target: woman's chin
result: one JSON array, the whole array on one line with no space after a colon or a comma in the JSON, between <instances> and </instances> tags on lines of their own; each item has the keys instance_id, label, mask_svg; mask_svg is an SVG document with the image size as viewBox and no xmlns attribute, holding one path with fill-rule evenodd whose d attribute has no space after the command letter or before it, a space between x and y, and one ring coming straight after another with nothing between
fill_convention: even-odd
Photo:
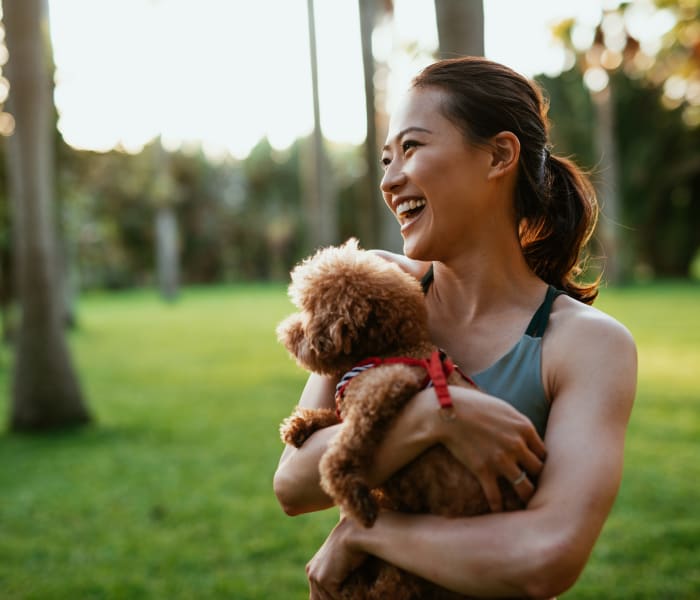
<instances>
[{"instance_id":1,"label":"woman's chin","mask_svg":"<svg viewBox=\"0 0 700 600\"><path fill-rule=\"evenodd\" d=\"M426 248L416 240L411 237L405 237L403 241L403 252L406 257L415 260L426 261L431 260L425 253Z\"/></svg>"}]
</instances>

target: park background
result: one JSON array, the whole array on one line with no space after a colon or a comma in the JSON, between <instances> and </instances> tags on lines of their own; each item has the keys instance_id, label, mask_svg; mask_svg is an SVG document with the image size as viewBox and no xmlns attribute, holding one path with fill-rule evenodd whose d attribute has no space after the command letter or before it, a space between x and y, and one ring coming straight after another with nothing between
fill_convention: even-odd
<instances>
[{"instance_id":1,"label":"park background","mask_svg":"<svg viewBox=\"0 0 700 600\"><path fill-rule=\"evenodd\" d=\"M291 518L284 515L272 495L271 480L281 448L276 429L295 403L306 376L275 341L274 327L292 308L284 293L290 267L317 247L356 235L366 247L400 248L400 241L377 190L378 149L393 102L412 73L438 55L485 54L537 79L551 103L553 153L573 156L594 178L604 211L590 252L588 277L604 276L598 306L629 326L639 345L639 389L627 439L625 476L617 503L582 578L564 598L700 598L698 479L700 327L700 25L698 0L649 0L580 2L495 0L264 0L253 2L150 0L4 0L0 66L0 308L3 342L0 351L0 399L6 423L0 441L0 598L305 598L304 566L337 518L335 511Z\"/></svg>"}]
</instances>

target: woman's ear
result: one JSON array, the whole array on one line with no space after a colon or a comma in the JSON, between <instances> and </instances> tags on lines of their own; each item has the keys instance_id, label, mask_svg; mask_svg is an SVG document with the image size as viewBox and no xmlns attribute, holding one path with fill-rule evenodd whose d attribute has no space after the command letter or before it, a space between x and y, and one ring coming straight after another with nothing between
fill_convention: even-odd
<instances>
[{"instance_id":1,"label":"woman's ear","mask_svg":"<svg viewBox=\"0 0 700 600\"><path fill-rule=\"evenodd\" d=\"M517 170L520 152L520 142L516 135L508 131L503 131L493 137L490 144L492 155L492 160L489 178L498 178Z\"/></svg>"}]
</instances>

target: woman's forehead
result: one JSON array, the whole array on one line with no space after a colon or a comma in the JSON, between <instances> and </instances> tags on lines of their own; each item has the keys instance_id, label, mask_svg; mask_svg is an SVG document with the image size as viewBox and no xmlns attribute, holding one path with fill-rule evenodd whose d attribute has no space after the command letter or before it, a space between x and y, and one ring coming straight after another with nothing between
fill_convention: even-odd
<instances>
[{"instance_id":1,"label":"woman's forehead","mask_svg":"<svg viewBox=\"0 0 700 600\"><path fill-rule=\"evenodd\" d=\"M444 127L448 122L441 109L445 99L445 92L435 88L410 88L402 97L390 118L387 140L391 141L399 134L408 128L422 128L431 130Z\"/></svg>"}]
</instances>

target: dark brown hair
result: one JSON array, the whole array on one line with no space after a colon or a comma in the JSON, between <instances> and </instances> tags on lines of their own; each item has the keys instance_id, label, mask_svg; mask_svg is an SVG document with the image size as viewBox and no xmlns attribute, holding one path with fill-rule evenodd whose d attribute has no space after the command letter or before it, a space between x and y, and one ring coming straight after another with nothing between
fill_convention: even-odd
<instances>
[{"instance_id":1,"label":"dark brown hair","mask_svg":"<svg viewBox=\"0 0 700 600\"><path fill-rule=\"evenodd\" d=\"M569 159L551 155L549 150L547 104L538 86L506 66L482 58L463 57L438 61L425 68L413 80L414 88L434 87L446 92L443 114L462 131L470 144L487 144L498 132L509 131L516 135L520 143L519 167L515 201L521 247L527 263L540 278L585 303L591 304L597 296L599 280L589 283L580 282L582 252L593 231L597 219L598 207L593 187L584 173Z\"/></svg>"}]
</instances>

